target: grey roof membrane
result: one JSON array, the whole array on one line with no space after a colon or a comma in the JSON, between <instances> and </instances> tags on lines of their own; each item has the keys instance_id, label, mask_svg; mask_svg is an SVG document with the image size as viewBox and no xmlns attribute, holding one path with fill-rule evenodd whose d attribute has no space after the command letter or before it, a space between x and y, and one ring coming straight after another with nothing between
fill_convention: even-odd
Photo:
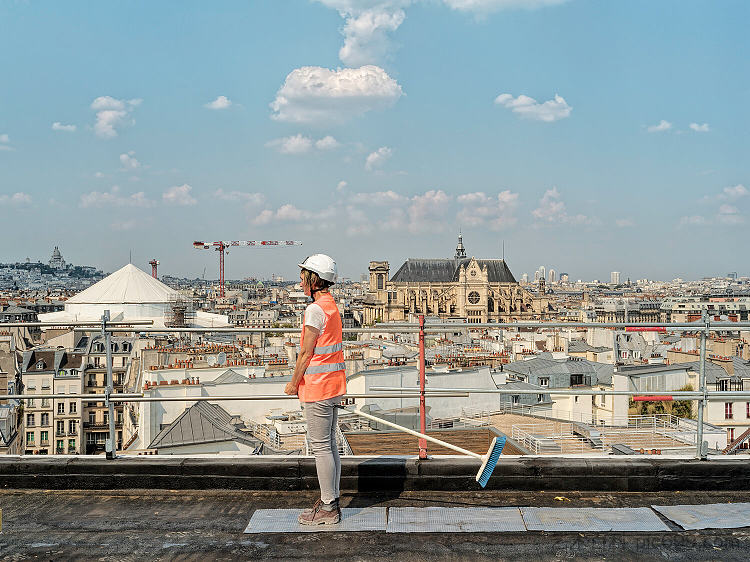
<instances>
[{"instance_id":1,"label":"grey roof membrane","mask_svg":"<svg viewBox=\"0 0 750 562\"><path fill-rule=\"evenodd\" d=\"M548 508L522 507L521 511L527 529L531 531L562 531L566 532L583 531L670 531L669 527L650 509L646 507L632 508Z\"/></svg>"},{"instance_id":2,"label":"grey roof membrane","mask_svg":"<svg viewBox=\"0 0 750 562\"><path fill-rule=\"evenodd\" d=\"M654 505L651 507L666 517L686 530L713 529L722 529L746 527L750 527L750 503L733 503L727 504L683 505L674 505L664 506Z\"/></svg>"},{"instance_id":3,"label":"grey roof membrane","mask_svg":"<svg viewBox=\"0 0 750 562\"><path fill-rule=\"evenodd\" d=\"M246 528L244 533L280 533L299 532L303 533L332 531L336 532L357 531L386 531L386 507L369 507L367 508L342 508L342 520L339 524L310 526L298 524L297 518L303 510L299 509L259 509L254 512Z\"/></svg>"},{"instance_id":4,"label":"grey roof membrane","mask_svg":"<svg viewBox=\"0 0 750 562\"><path fill-rule=\"evenodd\" d=\"M153 440L148 448L162 448L232 440L241 442L253 447L258 447L262 442L245 433L239 431L231 424L232 416L219 406L200 400L188 408L173 422L162 430Z\"/></svg>"},{"instance_id":5,"label":"grey roof membrane","mask_svg":"<svg viewBox=\"0 0 750 562\"><path fill-rule=\"evenodd\" d=\"M440 283L455 282L459 280L459 273L462 265L466 267L474 258L456 259L421 259L409 258L391 278L391 282L431 282ZM516 283L516 279L503 259L488 259L486 260L476 260L481 269L487 267L489 283Z\"/></svg>"}]
</instances>

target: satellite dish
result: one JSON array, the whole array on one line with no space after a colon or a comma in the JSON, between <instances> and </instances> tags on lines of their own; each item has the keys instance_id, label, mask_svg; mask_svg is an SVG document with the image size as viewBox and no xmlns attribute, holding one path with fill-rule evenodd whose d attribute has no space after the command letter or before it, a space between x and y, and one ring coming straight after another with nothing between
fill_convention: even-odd
<instances>
[{"instance_id":1,"label":"satellite dish","mask_svg":"<svg viewBox=\"0 0 750 562\"><path fill-rule=\"evenodd\" d=\"M225 352L220 352L217 357L217 361L219 365L225 365L227 361L227 357Z\"/></svg>"},{"instance_id":2,"label":"satellite dish","mask_svg":"<svg viewBox=\"0 0 750 562\"><path fill-rule=\"evenodd\" d=\"M210 367L214 367L217 365L218 361L217 356L211 355L212 356L207 356L207 362Z\"/></svg>"}]
</instances>

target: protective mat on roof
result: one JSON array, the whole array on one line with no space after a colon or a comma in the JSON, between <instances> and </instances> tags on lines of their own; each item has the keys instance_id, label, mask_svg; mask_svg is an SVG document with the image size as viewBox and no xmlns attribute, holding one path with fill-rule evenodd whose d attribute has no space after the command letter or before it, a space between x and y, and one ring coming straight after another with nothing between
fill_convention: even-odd
<instances>
[{"instance_id":1,"label":"protective mat on roof","mask_svg":"<svg viewBox=\"0 0 750 562\"><path fill-rule=\"evenodd\" d=\"M750 527L750 503L731 503L729 504L682 505L659 506L655 504L651 507L686 530L713 529L724 529L746 527Z\"/></svg>"},{"instance_id":2,"label":"protective mat on roof","mask_svg":"<svg viewBox=\"0 0 750 562\"><path fill-rule=\"evenodd\" d=\"M342 508L342 519L340 523L335 525L322 525L312 526L300 525L297 521L298 516L304 509L259 509L254 512L249 523L243 533L272 533L323 532L334 531L338 532L355 531L384 531L386 527L386 508L380 507L371 507L367 508Z\"/></svg>"},{"instance_id":3,"label":"protective mat on roof","mask_svg":"<svg viewBox=\"0 0 750 562\"><path fill-rule=\"evenodd\" d=\"M546 508L522 507L521 511L527 530L532 531L670 531L669 527L650 509L646 507L634 508Z\"/></svg>"},{"instance_id":4,"label":"protective mat on roof","mask_svg":"<svg viewBox=\"0 0 750 562\"><path fill-rule=\"evenodd\" d=\"M429 507L424 508L406 507L404 508L390 508L388 514L388 523L386 531L390 533L475 532L524 532L526 529L518 507L494 508L475 507L467 508Z\"/></svg>"}]
</instances>

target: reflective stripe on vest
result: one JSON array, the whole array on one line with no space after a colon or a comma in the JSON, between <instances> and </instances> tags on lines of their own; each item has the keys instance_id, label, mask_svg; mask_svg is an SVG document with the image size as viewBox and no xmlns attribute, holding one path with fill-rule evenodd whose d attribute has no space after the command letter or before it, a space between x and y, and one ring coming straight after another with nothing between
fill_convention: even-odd
<instances>
[{"instance_id":1,"label":"reflective stripe on vest","mask_svg":"<svg viewBox=\"0 0 750 562\"><path fill-rule=\"evenodd\" d=\"M343 343L339 343L333 345L317 347L314 348L314 355L322 355L332 353L343 350Z\"/></svg>"},{"instance_id":2,"label":"reflective stripe on vest","mask_svg":"<svg viewBox=\"0 0 750 562\"><path fill-rule=\"evenodd\" d=\"M343 370L345 369L345 362L340 362L342 363L325 364L309 367L306 369L305 374L316 374L332 372Z\"/></svg>"}]
</instances>

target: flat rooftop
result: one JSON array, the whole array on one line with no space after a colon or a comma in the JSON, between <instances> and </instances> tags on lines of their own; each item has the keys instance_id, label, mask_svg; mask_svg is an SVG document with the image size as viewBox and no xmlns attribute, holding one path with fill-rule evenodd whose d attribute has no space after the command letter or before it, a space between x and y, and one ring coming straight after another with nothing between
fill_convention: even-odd
<instances>
[{"instance_id":1,"label":"flat rooftop","mask_svg":"<svg viewBox=\"0 0 750 562\"><path fill-rule=\"evenodd\" d=\"M698 559L747 560L750 528L685 531L673 528L668 532L555 532L537 531L490 533L386 533L381 531L243 534L246 526L257 509L306 508L318 497L315 491L268 492L237 490L167 490L137 489L101 491L65 490L6 489L0 492L3 520L0 548L3 558L15 560L36 559L199 560L269 558L284 560L296 559L415 560L541 560L580 559L657 560ZM405 491L397 493L342 494L342 507L377 507L391 510L403 507L513 507L620 508L681 503L702 504L750 501L749 491L728 493L709 492L609 493L540 491L532 492L491 491L455 492Z\"/></svg>"},{"instance_id":2,"label":"flat rooftop","mask_svg":"<svg viewBox=\"0 0 750 562\"><path fill-rule=\"evenodd\" d=\"M327 531L308 533L285 530L244 534L256 511L307 508L319 496L312 457L181 457L155 456L107 458L99 456L0 457L0 507L3 511L0 553L9 560L44 559L192 560L252 558L300 559L435 560L558 560L562 558L603 559L701 559L746 560L750 536L750 464L746 457L713 457L705 461L673 456L502 456L486 489L479 488L474 479L479 463L472 458L441 456L423 462L412 456L343 457L341 507L378 509L388 523L404 508L466 508L478 514L480 508L508 508L524 515L523 528L505 532L455 532ZM533 530L524 513L529 508L565 508L568 517L579 516L583 508L640 508L664 528L660 531ZM713 503L736 510L745 527L687 530L654 510L652 506L707 506Z\"/></svg>"}]
</instances>

